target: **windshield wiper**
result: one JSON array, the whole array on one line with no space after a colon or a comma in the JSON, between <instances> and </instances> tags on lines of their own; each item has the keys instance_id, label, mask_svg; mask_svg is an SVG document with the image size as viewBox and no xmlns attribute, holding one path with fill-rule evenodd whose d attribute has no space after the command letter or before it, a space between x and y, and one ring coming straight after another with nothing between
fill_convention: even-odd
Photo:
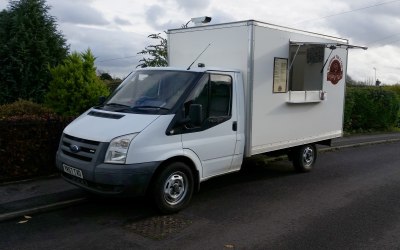
<instances>
[{"instance_id":1,"label":"windshield wiper","mask_svg":"<svg viewBox=\"0 0 400 250\"><path fill-rule=\"evenodd\" d=\"M129 107L131 106L122 104L116 103L109 103L105 104L105 106L109 106L122 107L131 108Z\"/></svg>"},{"instance_id":2,"label":"windshield wiper","mask_svg":"<svg viewBox=\"0 0 400 250\"><path fill-rule=\"evenodd\" d=\"M154 106L146 105L144 106L136 106L131 108L132 110L143 109L156 109L167 110L171 110L169 109L164 107Z\"/></svg>"},{"instance_id":3,"label":"windshield wiper","mask_svg":"<svg viewBox=\"0 0 400 250\"><path fill-rule=\"evenodd\" d=\"M171 110L169 109L164 107L147 105L131 107L132 106L116 103L108 103L104 105L107 106L109 106L119 108L114 110L116 112L130 112L135 110L148 109L166 110Z\"/></svg>"},{"instance_id":4,"label":"windshield wiper","mask_svg":"<svg viewBox=\"0 0 400 250\"><path fill-rule=\"evenodd\" d=\"M103 107L107 106L108 107L112 107L111 110L111 111L118 112L124 112L131 111L132 106L116 103L106 103L108 104L104 104Z\"/></svg>"}]
</instances>

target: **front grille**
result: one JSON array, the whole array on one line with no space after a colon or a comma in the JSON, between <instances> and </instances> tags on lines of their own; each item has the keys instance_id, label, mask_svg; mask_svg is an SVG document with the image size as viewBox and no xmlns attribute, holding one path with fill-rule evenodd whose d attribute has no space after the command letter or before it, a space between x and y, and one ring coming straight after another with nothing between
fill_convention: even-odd
<instances>
[{"instance_id":1,"label":"front grille","mask_svg":"<svg viewBox=\"0 0 400 250\"><path fill-rule=\"evenodd\" d=\"M69 152L65 150L62 150L62 152L66 155L70 156L70 157L78 159L83 161L90 162L92 161L92 158L90 157L82 156L78 154Z\"/></svg>"},{"instance_id":2,"label":"front grille","mask_svg":"<svg viewBox=\"0 0 400 250\"><path fill-rule=\"evenodd\" d=\"M75 137L65 134L64 133L64 137L72 141L82 142L83 143L92 145L96 145L96 146L100 144L100 142L89 140L84 139Z\"/></svg>"},{"instance_id":3,"label":"front grille","mask_svg":"<svg viewBox=\"0 0 400 250\"><path fill-rule=\"evenodd\" d=\"M66 134L64 134L62 138L61 147L62 152L66 155L73 158L86 162L92 162L93 158L94 158L96 153L98 150L100 143L100 142L74 137Z\"/></svg>"},{"instance_id":4,"label":"front grille","mask_svg":"<svg viewBox=\"0 0 400 250\"><path fill-rule=\"evenodd\" d=\"M82 151L88 153L94 154L96 151L97 150L93 147L90 148L82 147L81 146L80 151ZM69 148L72 144L68 142L64 141L63 140L62 144L67 147Z\"/></svg>"}]
</instances>

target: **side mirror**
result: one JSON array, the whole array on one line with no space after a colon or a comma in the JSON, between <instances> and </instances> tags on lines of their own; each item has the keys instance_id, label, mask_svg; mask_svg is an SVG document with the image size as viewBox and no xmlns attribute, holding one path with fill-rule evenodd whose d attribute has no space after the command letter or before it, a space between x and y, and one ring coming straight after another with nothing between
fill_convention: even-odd
<instances>
[{"instance_id":1,"label":"side mirror","mask_svg":"<svg viewBox=\"0 0 400 250\"><path fill-rule=\"evenodd\" d=\"M190 121L195 127L201 126L203 120L203 116L202 105L200 104L191 104L189 110L189 115Z\"/></svg>"},{"instance_id":2,"label":"side mirror","mask_svg":"<svg viewBox=\"0 0 400 250\"><path fill-rule=\"evenodd\" d=\"M103 105L106 100L106 97L105 96L101 96L101 98L100 96L98 100L99 104L99 105Z\"/></svg>"}]
</instances>

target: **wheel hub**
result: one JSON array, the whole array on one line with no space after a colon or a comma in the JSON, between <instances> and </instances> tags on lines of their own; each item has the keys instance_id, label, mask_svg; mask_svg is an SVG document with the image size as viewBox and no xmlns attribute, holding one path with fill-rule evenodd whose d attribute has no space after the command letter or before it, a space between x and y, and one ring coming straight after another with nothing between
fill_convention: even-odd
<instances>
[{"instance_id":1,"label":"wheel hub","mask_svg":"<svg viewBox=\"0 0 400 250\"><path fill-rule=\"evenodd\" d=\"M307 165L311 165L313 163L314 157L314 153L312 148L308 147L304 150L303 155L303 159L305 164Z\"/></svg>"},{"instance_id":2,"label":"wheel hub","mask_svg":"<svg viewBox=\"0 0 400 250\"><path fill-rule=\"evenodd\" d=\"M170 175L168 179L166 180L164 188L164 197L166 202L171 205L174 205L178 203L185 197L187 189L187 185L186 176L182 173L175 173L171 175Z\"/></svg>"},{"instance_id":3,"label":"wheel hub","mask_svg":"<svg viewBox=\"0 0 400 250\"><path fill-rule=\"evenodd\" d=\"M180 191L180 187L179 183L175 183L171 189L172 189L175 194L178 194Z\"/></svg>"}]
</instances>

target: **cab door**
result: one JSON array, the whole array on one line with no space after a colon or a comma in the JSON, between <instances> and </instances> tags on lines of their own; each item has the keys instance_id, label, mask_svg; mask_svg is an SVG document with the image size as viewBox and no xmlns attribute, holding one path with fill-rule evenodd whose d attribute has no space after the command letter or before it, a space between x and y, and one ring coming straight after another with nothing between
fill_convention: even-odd
<instances>
[{"instance_id":1,"label":"cab door","mask_svg":"<svg viewBox=\"0 0 400 250\"><path fill-rule=\"evenodd\" d=\"M183 148L193 151L201 160L203 171L203 178L211 177L217 175L225 173L230 171L237 140L237 125L236 98L234 80L234 74L225 72L215 72L205 74L185 103L185 113L188 117L190 105L193 104L201 105L201 123L194 127L188 128L182 135Z\"/></svg>"}]
</instances>

